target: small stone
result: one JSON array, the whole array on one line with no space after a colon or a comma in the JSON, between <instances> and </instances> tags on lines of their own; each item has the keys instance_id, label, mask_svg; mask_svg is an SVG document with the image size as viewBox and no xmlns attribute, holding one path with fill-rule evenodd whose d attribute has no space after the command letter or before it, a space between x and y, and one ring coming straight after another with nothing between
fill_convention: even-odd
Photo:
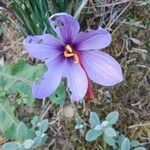
<instances>
[{"instance_id":1,"label":"small stone","mask_svg":"<svg viewBox=\"0 0 150 150\"><path fill-rule=\"evenodd\" d=\"M75 116L75 112L74 108L70 105L66 106L65 105L63 112L63 116L69 118L71 118Z\"/></svg>"}]
</instances>

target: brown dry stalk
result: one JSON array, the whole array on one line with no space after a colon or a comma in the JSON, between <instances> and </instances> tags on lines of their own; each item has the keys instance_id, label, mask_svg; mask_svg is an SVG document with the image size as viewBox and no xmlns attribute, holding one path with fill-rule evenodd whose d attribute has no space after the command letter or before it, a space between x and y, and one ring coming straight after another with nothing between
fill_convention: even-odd
<instances>
[{"instance_id":1,"label":"brown dry stalk","mask_svg":"<svg viewBox=\"0 0 150 150\"><path fill-rule=\"evenodd\" d=\"M150 126L150 123L140 124L142 123L138 124L132 125L128 127L130 129L140 127Z\"/></svg>"}]
</instances>

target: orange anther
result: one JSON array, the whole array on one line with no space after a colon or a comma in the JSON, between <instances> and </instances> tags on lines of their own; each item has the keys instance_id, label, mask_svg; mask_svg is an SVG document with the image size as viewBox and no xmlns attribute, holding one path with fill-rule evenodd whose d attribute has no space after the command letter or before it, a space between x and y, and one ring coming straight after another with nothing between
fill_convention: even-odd
<instances>
[{"instance_id":1,"label":"orange anther","mask_svg":"<svg viewBox=\"0 0 150 150\"><path fill-rule=\"evenodd\" d=\"M66 49L64 52L64 56L66 57L70 57L74 56L74 53L68 53L68 51Z\"/></svg>"},{"instance_id":2,"label":"orange anther","mask_svg":"<svg viewBox=\"0 0 150 150\"><path fill-rule=\"evenodd\" d=\"M68 44L65 46L64 56L67 57L74 57L74 63L79 63L79 57L76 51L73 51L72 47Z\"/></svg>"},{"instance_id":3,"label":"orange anther","mask_svg":"<svg viewBox=\"0 0 150 150\"><path fill-rule=\"evenodd\" d=\"M65 47L65 49L71 53L72 52L73 52L72 48L68 43Z\"/></svg>"}]
</instances>

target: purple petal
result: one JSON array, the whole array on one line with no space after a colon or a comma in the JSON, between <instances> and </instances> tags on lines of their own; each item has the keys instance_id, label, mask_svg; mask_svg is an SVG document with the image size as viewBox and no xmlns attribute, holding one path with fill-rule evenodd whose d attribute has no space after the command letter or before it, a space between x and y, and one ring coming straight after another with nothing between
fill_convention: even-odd
<instances>
[{"instance_id":1,"label":"purple petal","mask_svg":"<svg viewBox=\"0 0 150 150\"><path fill-rule=\"evenodd\" d=\"M62 46L59 40L58 40L52 36L48 34L43 34L45 35L33 36L29 36L25 39L24 44L25 48L31 56L35 57L35 58L43 60L49 58L50 56L55 54L56 53L60 53L60 51L62 47Z\"/></svg>"},{"instance_id":2,"label":"purple petal","mask_svg":"<svg viewBox=\"0 0 150 150\"><path fill-rule=\"evenodd\" d=\"M64 74L64 75L67 79L68 86L71 92L71 97L72 101L79 101L83 99L87 91L88 85L88 83L86 75L84 71L81 67L80 64L74 64L74 62L68 61L66 66L66 70Z\"/></svg>"},{"instance_id":3,"label":"purple petal","mask_svg":"<svg viewBox=\"0 0 150 150\"><path fill-rule=\"evenodd\" d=\"M97 29L99 30L92 30L88 32L80 32L74 41L74 45L75 45L77 50L82 51L86 50L90 50L94 49L94 50L98 49L102 49L107 47L111 42L112 41L111 34L109 32L102 28Z\"/></svg>"},{"instance_id":4,"label":"purple petal","mask_svg":"<svg viewBox=\"0 0 150 150\"><path fill-rule=\"evenodd\" d=\"M78 21L73 17L72 16L65 13L58 13L53 15L52 15L49 20L51 25L52 26L54 30L60 38L61 39L67 44L68 43L70 43L79 32L80 28Z\"/></svg>"},{"instance_id":5,"label":"purple petal","mask_svg":"<svg viewBox=\"0 0 150 150\"><path fill-rule=\"evenodd\" d=\"M60 83L62 76L64 66L64 62L59 60L60 59L57 59L55 60L51 63L50 63L48 67L48 71L45 74L42 81L39 83L34 84L33 86L32 93L33 91L33 96L36 98L42 99L48 97L50 95L56 90Z\"/></svg>"},{"instance_id":6,"label":"purple petal","mask_svg":"<svg viewBox=\"0 0 150 150\"><path fill-rule=\"evenodd\" d=\"M106 86L112 86L119 83L123 80L123 76L122 72L121 67L117 61L114 58L107 54L103 52L95 51L85 51L87 52L82 52L82 56L83 64L88 74L91 79L92 80L97 83Z\"/></svg>"},{"instance_id":7,"label":"purple petal","mask_svg":"<svg viewBox=\"0 0 150 150\"><path fill-rule=\"evenodd\" d=\"M50 65L55 65L56 60L58 64L61 64L64 60L63 53L55 53L55 55L52 55L46 60L45 61L46 66L49 68L52 66Z\"/></svg>"}]
</instances>

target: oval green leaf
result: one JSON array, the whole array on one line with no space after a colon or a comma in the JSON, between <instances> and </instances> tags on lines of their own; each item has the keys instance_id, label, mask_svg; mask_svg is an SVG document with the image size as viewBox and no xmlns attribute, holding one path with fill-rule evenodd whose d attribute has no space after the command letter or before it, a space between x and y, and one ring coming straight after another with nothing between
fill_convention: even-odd
<instances>
[{"instance_id":1,"label":"oval green leaf","mask_svg":"<svg viewBox=\"0 0 150 150\"><path fill-rule=\"evenodd\" d=\"M106 122L107 121L112 125L113 125L117 122L119 117L119 113L115 111L110 113L109 113L106 118Z\"/></svg>"}]
</instances>

